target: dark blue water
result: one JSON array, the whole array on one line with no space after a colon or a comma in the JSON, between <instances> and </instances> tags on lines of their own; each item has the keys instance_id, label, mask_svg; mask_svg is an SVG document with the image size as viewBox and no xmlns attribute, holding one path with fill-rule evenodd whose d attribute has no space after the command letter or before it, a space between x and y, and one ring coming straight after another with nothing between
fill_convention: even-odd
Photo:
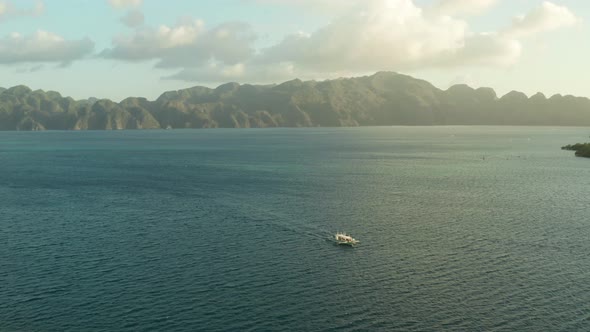
<instances>
[{"instance_id":1,"label":"dark blue water","mask_svg":"<svg viewBox=\"0 0 590 332\"><path fill-rule=\"evenodd\" d=\"M371 330L394 331L590 331L590 161L560 150L562 145L584 141L589 129L571 128L468 127L388 128L79 132L0 132L0 331L354 331ZM337 247L329 239L336 230L347 231L363 242L356 249Z\"/></svg>"}]
</instances>

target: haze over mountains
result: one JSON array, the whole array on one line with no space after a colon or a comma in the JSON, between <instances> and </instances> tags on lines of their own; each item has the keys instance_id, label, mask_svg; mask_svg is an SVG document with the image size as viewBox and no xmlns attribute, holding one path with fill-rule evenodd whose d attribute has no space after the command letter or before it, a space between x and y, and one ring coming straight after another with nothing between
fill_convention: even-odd
<instances>
[{"instance_id":1,"label":"haze over mountains","mask_svg":"<svg viewBox=\"0 0 590 332\"><path fill-rule=\"evenodd\" d=\"M143 98L130 97L119 103L104 99L75 100L55 92L33 91L24 85L6 89L0 88L0 130L99 130L177 128L233 128L278 127L414 125L537 125L590 126L590 98L556 95L549 98L539 93L528 98L524 93L513 91L499 98L492 88L473 89L465 85L456 85L445 91L437 88L428 82L392 72L380 72L371 76L330 80L320 82L295 80L276 85L255 85L228 83L213 89L199 86L182 90L166 92L153 102Z\"/></svg>"}]
</instances>

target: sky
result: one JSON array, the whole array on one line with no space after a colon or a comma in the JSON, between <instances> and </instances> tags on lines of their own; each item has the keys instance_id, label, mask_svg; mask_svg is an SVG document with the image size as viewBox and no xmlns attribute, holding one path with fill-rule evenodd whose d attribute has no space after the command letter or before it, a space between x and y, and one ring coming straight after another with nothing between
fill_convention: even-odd
<instances>
[{"instance_id":1,"label":"sky","mask_svg":"<svg viewBox=\"0 0 590 332\"><path fill-rule=\"evenodd\" d=\"M590 57L590 2L575 0L226 0L0 0L0 86L7 87L23 84L35 89L54 90L77 99L92 97L121 100L129 96L140 96L155 100L162 92L200 85L213 87L226 82L261 84L278 83L296 78L318 80L369 75L379 71L394 71L427 80L442 89L458 84L492 87L501 95L515 89L530 95L540 91L548 96L558 93L590 97L590 66L587 61Z\"/></svg>"}]
</instances>

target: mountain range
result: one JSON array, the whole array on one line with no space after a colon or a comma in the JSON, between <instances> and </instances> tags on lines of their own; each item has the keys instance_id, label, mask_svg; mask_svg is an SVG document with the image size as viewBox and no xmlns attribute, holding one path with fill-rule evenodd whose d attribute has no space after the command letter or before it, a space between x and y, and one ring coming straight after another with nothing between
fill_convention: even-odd
<instances>
[{"instance_id":1,"label":"mountain range","mask_svg":"<svg viewBox=\"0 0 590 332\"><path fill-rule=\"evenodd\" d=\"M590 98L556 95L548 98L540 92L530 97L521 92L513 91L500 98L492 88L474 89L466 85L455 85L446 90L442 90L423 80L391 72L379 72L370 76L320 81L303 81L296 79L281 84L259 85L228 83L213 89L200 86L164 93L153 102L144 98L129 97L118 103L107 99L75 100L53 91L33 90L25 86L16 86L8 89L0 88L0 130L104 130L127 129L190 128L313 127L416 125L523 125L590 126Z\"/></svg>"}]
</instances>

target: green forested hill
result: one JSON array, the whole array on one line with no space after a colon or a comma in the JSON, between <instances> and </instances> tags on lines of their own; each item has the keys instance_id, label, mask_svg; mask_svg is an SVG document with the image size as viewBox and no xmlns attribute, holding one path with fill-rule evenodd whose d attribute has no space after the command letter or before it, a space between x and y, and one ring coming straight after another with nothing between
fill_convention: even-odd
<instances>
[{"instance_id":1,"label":"green forested hill","mask_svg":"<svg viewBox=\"0 0 590 332\"><path fill-rule=\"evenodd\" d=\"M590 143L576 143L578 144L568 145L561 148L565 150L575 151L575 155L579 157L583 157L590 158Z\"/></svg>"},{"instance_id":2,"label":"green forested hill","mask_svg":"<svg viewBox=\"0 0 590 332\"><path fill-rule=\"evenodd\" d=\"M425 81L390 72L381 72L371 76L321 81L292 80L278 85L241 85L229 82L216 88L196 87L163 93L155 102L142 98L128 98L119 103L108 100L74 100L52 91L32 90L24 85L0 90L0 130L81 130L227 127L232 128L265 127L344 126L409 125L543 125L590 126L590 100L586 98L556 95L549 98L539 93L529 98L525 94L514 91L499 98L491 88L473 89L465 85L455 85L444 92Z\"/></svg>"}]
</instances>

